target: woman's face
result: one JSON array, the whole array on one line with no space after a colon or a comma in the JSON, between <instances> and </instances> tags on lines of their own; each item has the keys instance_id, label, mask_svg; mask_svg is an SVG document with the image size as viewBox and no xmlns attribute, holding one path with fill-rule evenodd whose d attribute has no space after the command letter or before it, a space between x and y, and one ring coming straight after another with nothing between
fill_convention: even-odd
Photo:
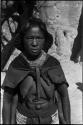
<instances>
[{"instance_id":1,"label":"woman's face","mask_svg":"<svg viewBox=\"0 0 83 125\"><path fill-rule=\"evenodd\" d=\"M29 29L26 33L24 37L24 46L25 52L31 56L37 56L41 54L41 51L44 45L45 40L44 35L40 28L38 26L34 26L30 28Z\"/></svg>"}]
</instances>

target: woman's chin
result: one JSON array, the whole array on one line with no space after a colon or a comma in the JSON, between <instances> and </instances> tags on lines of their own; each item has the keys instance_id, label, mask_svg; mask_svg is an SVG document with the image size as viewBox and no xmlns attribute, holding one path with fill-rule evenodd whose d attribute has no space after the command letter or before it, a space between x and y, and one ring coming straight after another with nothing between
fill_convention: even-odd
<instances>
[{"instance_id":1,"label":"woman's chin","mask_svg":"<svg viewBox=\"0 0 83 125\"><path fill-rule=\"evenodd\" d=\"M31 55L36 56L40 55L42 53L40 51L34 50L31 52Z\"/></svg>"}]
</instances>

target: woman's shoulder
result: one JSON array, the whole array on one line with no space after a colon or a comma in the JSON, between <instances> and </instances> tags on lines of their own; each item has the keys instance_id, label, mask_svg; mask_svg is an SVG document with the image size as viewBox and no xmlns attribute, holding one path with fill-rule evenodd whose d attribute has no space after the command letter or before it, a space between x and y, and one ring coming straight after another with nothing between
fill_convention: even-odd
<instances>
[{"instance_id":1,"label":"woman's shoulder","mask_svg":"<svg viewBox=\"0 0 83 125\"><path fill-rule=\"evenodd\" d=\"M25 64L26 61L25 60L22 55L22 53L21 53L11 62L10 66L11 66L15 68L19 67Z\"/></svg>"},{"instance_id":2,"label":"woman's shoulder","mask_svg":"<svg viewBox=\"0 0 83 125\"><path fill-rule=\"evenodd\" d=\"M48 54L47 53L47 57L44 65L46 67L52 67L60 65L60 62L54 57Z\"/></svg>"}]
</instances>

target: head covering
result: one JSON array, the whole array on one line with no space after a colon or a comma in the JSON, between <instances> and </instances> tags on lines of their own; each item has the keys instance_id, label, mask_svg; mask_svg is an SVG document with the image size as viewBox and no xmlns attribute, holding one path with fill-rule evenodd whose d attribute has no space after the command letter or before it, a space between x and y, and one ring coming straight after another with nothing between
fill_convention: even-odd
<instances>
[{"instance_id":1,"label":"head covering","mask_svg":"<svg viewBox=\"0 0 83 125\"><path fill-rule=\"evenodd\" d=\"M51 46L53 43L53 39L52 35L48 32L45 24L41 19L33 17L29 17L31 18L25 20L20 29L18 34L15 39L15 47L20 50L23 51L24 47L23 49L23 38L26 32L30 27L34 26L38 26L41 30L43 33L45 38L45 42L43 50L46 52L48 52L48 50Z\"/></svg>"}]
</instances>

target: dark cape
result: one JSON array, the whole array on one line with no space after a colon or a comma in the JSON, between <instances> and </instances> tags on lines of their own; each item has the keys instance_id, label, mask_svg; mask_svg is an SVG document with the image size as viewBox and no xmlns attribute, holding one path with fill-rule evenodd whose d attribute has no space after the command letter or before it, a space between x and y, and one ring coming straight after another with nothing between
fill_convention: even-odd
<instances>
[{"instance_id":1,"label":"dark cape","mask_svg":"<svg viewBox=\"0 0 83 125\"><path fill-rule=\"evenodd\" d=\"M27 120L27 124L33 123L32 122L36 124L37 123L48 124L52 122L52 118L51 115L55 113L57 109L57 105L54 103L53 98L54 89L53 88L57 89L58 86L62 84L66 84L68 87L68 84L65 78L65 76L59 62L53 57L47 54L46 60L40 68L40 76L46 80L46 84L43 85L45 92L50 99L48 106L42 108L40 104L40 109L36 109L37 105L32 108L28 107L28 104L25 102L29 102L27 100L28 93L24 98L22 98L23 96L18 97L20 98L20 99L17 106L17 110L22 114L25 116L27 116L29 120ZM10 65L8 70L4 81L2 87L5 91L12 95L13 94L15 94L15 89L17 94L18 90L19 92L19 89L16 90L17 86L21 86L20 82L21 84L23 80L24 79L28 76L34 74L32 69L29 65L29 64L24 58L21 54L19 56L14 59ZM20 89L22 93L21 95L25 93L24 91L23 93L23 86L22 89ZM35 122L33 117L38 117L38 119L35 118ZM48 79L50 79L51 83L51 85L50 84ZM54 87L52 87L53 84ZM34 76L36 77L35 74ZM41 88L40 86L39 88Z\"/></svg>"},{"instance_id":2,"label":"dark cape","mask_svg":"<svg viewBox=\"0 0 83 125\"><path fill-rule=\"evenodd\" d=\"M13 60L8 69L6 76L2 85L2 89L5 89L7 87L13 89L16 87L17 87L18 84L27 76L28 76L29 73L30 75L31 69L29 65L29 63L27 63L27 62L23 57L21 54ZM47 56L46 60L42 66L41 65L41 69L40 69L42 74L48 74L48 76L55 85L59 85L64 83L68 85L66 86L69 86L65 78L65 76L60 64L58 60L51 56L47 54Z\"/></svg>"}]
</instances>

